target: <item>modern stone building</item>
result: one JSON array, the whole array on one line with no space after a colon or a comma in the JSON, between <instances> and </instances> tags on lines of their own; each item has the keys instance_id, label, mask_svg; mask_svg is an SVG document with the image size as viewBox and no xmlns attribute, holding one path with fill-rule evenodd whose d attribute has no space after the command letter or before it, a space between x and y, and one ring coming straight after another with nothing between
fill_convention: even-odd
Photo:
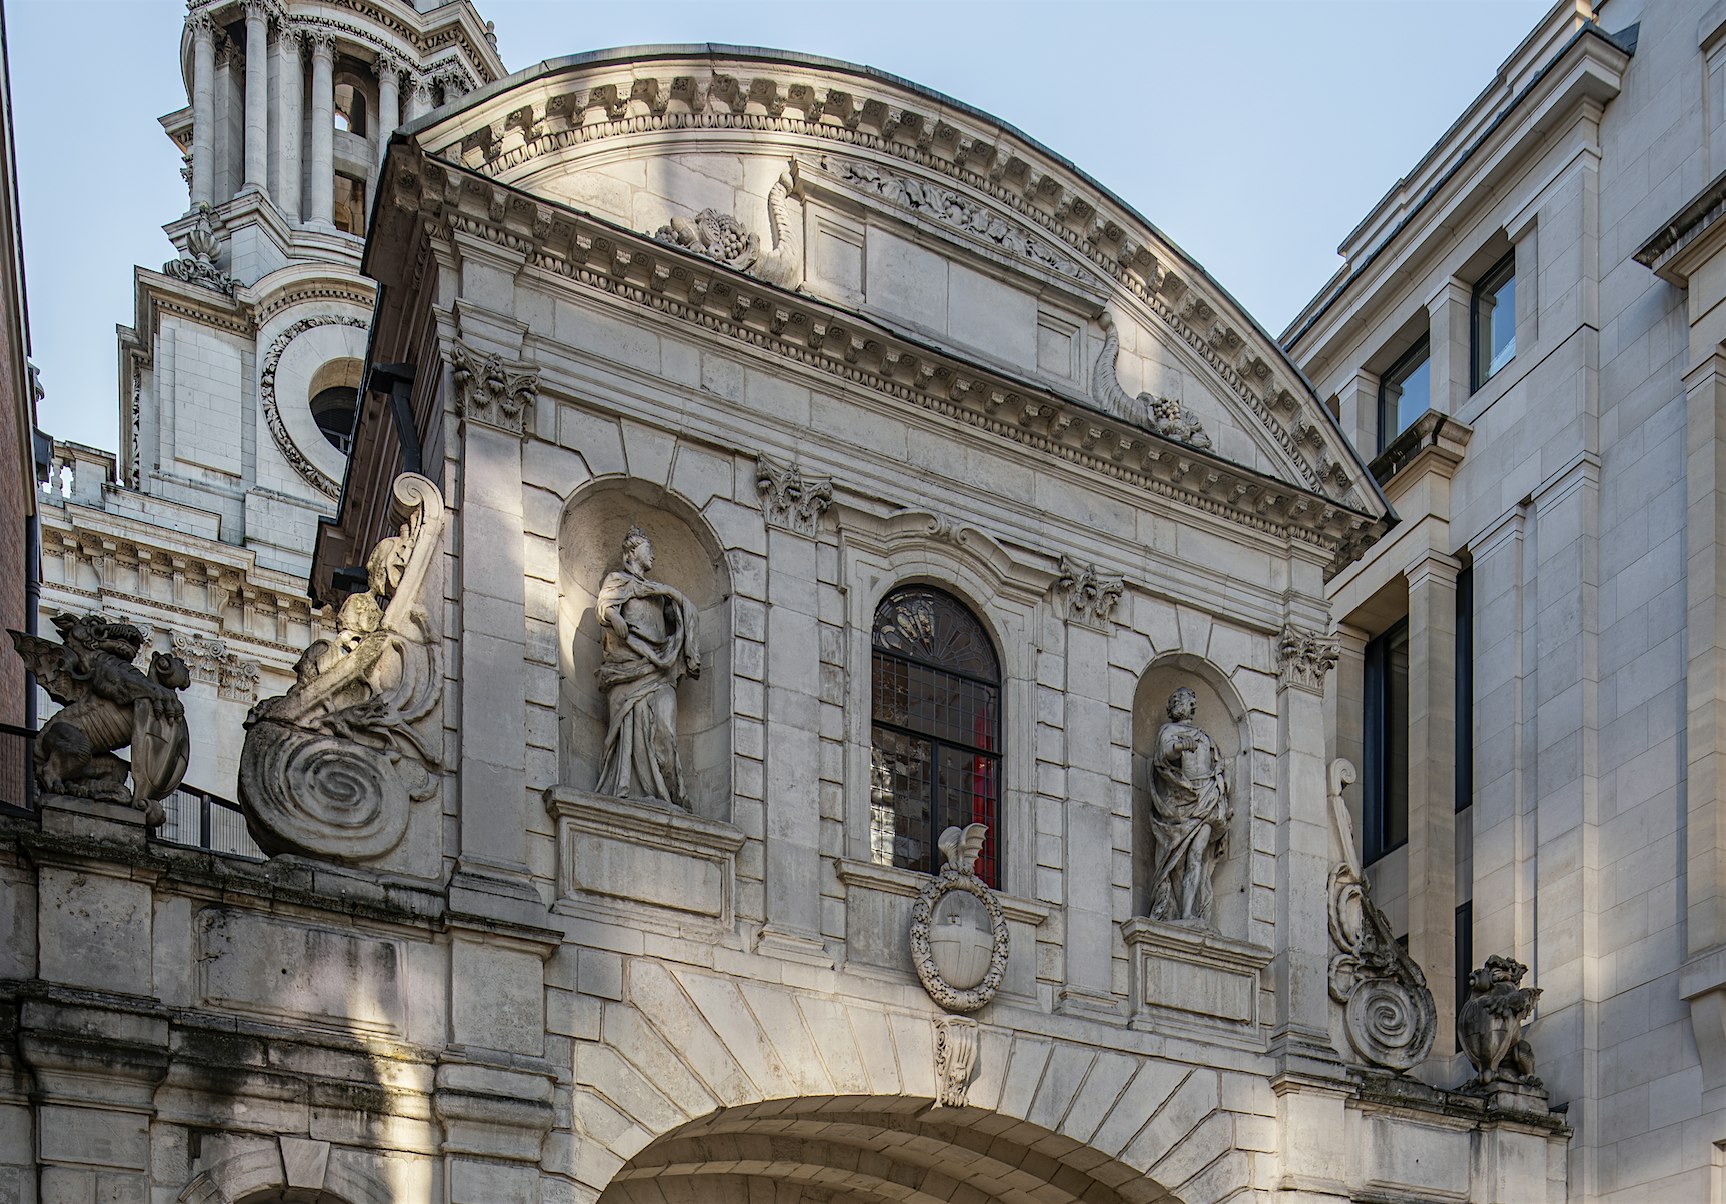
<instances>
[{"instance_id":1,"label":"modern stone building","mask_svg":"<svg viewBox=\"0 0 1726 1204\"><path fill-rule=\"evenodd\" d=\"M70 443L57 444L43 518L43 615L99 610L144 624L152 648L182 655L195 675L185 700L199 733L183 797L187 836L195 836L197 794L233 800L243 719L254 701L287 688L295 659L321 628L304 588L317 521L331 514L345 469L374 290L358 269L368 210L386 137L397 125L504 73L472 4L208 2L192 4L181 43L189 106L162 119L164 131L186 155L189 210L165 227L179 255L159 270L135 269L135 316L120 336L118 376L122 445L118 455ZM226 832L227 844L249 848L241 832ZM170 806L172 832L179 833L180 807Z\"/></svg>"},{"instance_id":2,"label":"modern stone building","mask_svg":"<svg viewBox=\"0 0 1726 1204\"><path fill-rule=\"evenodd\" d=\"M1544 991L1531 1032L1553 1100L1568 1102L1571 1195L1594 1201L1720 1200L1726 1155L1726 874L1722 782L1722 501L1720 211L1726 156L1726 21L1718 4L1558 3L1470 108L1342 243L1344 265L1284 334L1282 341L1366 455L1402 522L1327 587L1342 648L1327 714L1336 753L1363 765L1360 829L1379 899L1435 989L1441 1020L1436 1055L1450 1051L1451 984L1485 953L1514 953ZM1455 1082L1458 1064L1435 1056L1423 1077Z\"/></svg>"}]
</instances>

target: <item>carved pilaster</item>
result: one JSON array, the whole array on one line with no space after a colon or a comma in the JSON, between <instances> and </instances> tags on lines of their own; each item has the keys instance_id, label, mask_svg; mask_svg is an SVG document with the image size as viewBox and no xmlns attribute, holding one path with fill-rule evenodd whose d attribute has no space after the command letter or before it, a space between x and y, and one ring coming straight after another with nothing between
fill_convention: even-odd
<instances>
[{"instance_id":1,"label":"carved pilaster","mask_svg":"<svg viewBox=\"0 0 1726 1204\"><path fill-rule=\"evenodd\" d=\"M539 371L537 365L505 360L500 355L483 353L457 341L451 345L450 360L458 410L462 417L520 436L528 427L539 382Z\"/></svg>"},{"instance_id":2,"label":"carved pilaster","mask_svg":"<svg viewBox=\"0 0 1726 1204\"><path fill-rule=\"evenodd\" d=\"M804 474L796 463L786 464L760 453L757 460L757 487L760 494L763 514L769 525L811 536L818 534L821 516L833 500L832 478Z\"/></svg>"},{"instance_id":3,"label":"carved pilaster","mask_svg":"<svg viewBox=\"0 0 1726 1204\"><path fill-rule=\"evenodd\" d=\"M1053 588L1064 620L1107 632L1110 628L1115 610L1123 593L1125 583L1123 577L1105 575L1094 565L1082 565L1063 553L1060 564L1060 575Z\"/></svg>"},{"instance_id":4,"label":"carved pilaster","mask_svg":"<svg viewBox=\"0 0 1726 1204\"><path fill-rule=\"evenodd\" d=\"M1291 625L1285 625L1278 642L1281 682L1283 688L1298 688L1322 695L1324 679L1329 670L1339 661L1338 640L1298 629Z\"/></svg>"}]
</instances>

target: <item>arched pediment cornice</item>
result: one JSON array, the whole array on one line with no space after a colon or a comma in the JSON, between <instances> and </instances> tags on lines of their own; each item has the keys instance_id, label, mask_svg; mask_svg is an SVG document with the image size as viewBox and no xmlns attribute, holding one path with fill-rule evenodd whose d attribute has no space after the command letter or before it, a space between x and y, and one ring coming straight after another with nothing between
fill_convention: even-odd
<instances>
[{"instance_id":1,"label":"arched pediment cornice","mask_svg":"<svg viewBox=\"0 0 1726 1204\"><path fill-rule=\"evenodd\" d=\"M1029 244L1029 266L1102 306L1113 302L1190 354L1302 487L1379 515L1389 512L1376 483L1303 376L1274 340L1202 268L1135 211L1071 163L990 115L896 77L864 67L798 54L737 47L702 45L636 48L551 60L476 91L459 105L415 122L407 130L429 155L532 192L534 179L562 165L609 153L618 139L751 139L785 151L844 185L891 194L897 185L866 178L880 171L948 182L1013 227L1012 250Z\"/></svg>"}]
</instances>

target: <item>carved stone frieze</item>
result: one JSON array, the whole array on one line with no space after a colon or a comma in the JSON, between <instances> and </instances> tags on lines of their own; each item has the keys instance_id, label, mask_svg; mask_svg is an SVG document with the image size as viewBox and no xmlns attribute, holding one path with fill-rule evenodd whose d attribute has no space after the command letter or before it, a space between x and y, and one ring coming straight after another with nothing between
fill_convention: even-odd
<instances>
[{"instance_id":1,"label":"carved stone frieze","mask_svg":"<svg viewBox=\"0 0 1726 1204\"><path fill-rule=\"evenodd\" d=\"M1119 334L1113 321L1106 312L1098 319L1105 333L1105 342L1095 366L1092 383L1092 397L1107 411L1127 421L1146 426L1167 438L1201 449L1210 449L1211 441L1198 418L1177 400L1141 392L1136 398L1127 394L1117 378L1116 361L1119 350Z\"/></svg>"},{"instance_id":2,"label":"carved stone frieze","mask_svg":"<svg viewBox=\"0 0 1726 1204\"><path fill-rule=\"evenodd\" d=\"M833 500L833 484L831 478L804 473L796 463L786 464L761 453L757 459L757 488L761 498L763 513L769 525L811 536L817 535L821 517Z\"/></svg>"},{"instance_id":3,"label":"carved stone frieze","mask_svg":"<svg viewBox=\"0 0 1726 1204\"><path fill-rule=\"evenodd\" d=\"M1010 255L1027 260L1047 270L1075 279L1085 275L1070 257L1056 253L1049 241L1033 234L1015 220L951 189L872 164L834 157L823 157L820 165L841 180L868 191L946 227L981 240Z\"/></svg>"},{"instance_id":4,"label":"carved stone frieze","mask_svg":"<svg viewBox=\"0 0 1726 1204\"><path fill-rule=\"evenodd\" d=\"M188 665L193 680L216 686L219 697L249 703L255 701L261 670L259 663L230 651L223 640L207 638L198 634L175 631L171 637L172 651Z\"/></svg>"},{"instance_id":5,"label":"carved stone frieze","mask_svg":"<svg viewBox=\"0 0 1726 1204\"><path fill-rule=\"evenodd\" d=\"M992 891L975 873L975 864L987 836L987 826L976 822L962 829L949 826L937 842L945 860L943 868L920 890L913 904L910 937L912 964L933 1000L949 1012L967 1013L979 1010L995 997L1004 979L1009 951L1009 934L1004 910ZM961 906L940 907L948 895L968 896L980 903L989 928L985 932Z\"/></svg>"},{"instance_id":6,"label":"carved stone frieze","mask_svg":"<svg viewBox=\"0 0 1726 1204\"><path fill-rule=\"evenodd\" d=\"M934 1048L935 1072L938 1093L936 1104L941 1107L965 1107L968 1103L968 1089L975 1069L978 1049L978 1023L966 1016L946 1015L936 1019Z\"/></svg>"},{"instance_id":7,"label":"carved stone frieze","mask_svg":"<svg viewBox=\"0 0 1726 1204\"><path fill-rule=\"evenodd\" d=\"M626 301L742 341L750 346L1071 462L1252 529L1320 547L1333 555L1332 572L1388 526L1353 503L1320 495L1301 485L1281 483L1159 436L1042 387L1029 387L874 328L852 329L847 316L806 298L752 292L731 273L568 209L508 192L477 173L423 156L403 162L391 177L393 203L422 213L428 241L457 233L479 237L527 255L530 263Z\"/></svg>"},{"instance_id":8,"label":"carved stone frieze","mask_svg":"<svg viewBox=\"0 0 1726 1204\"><path fill-rule=\"evenodd\" d=\"M1283 685L1322 694L1325 675L1339 660L1338 644L1335 639L1300 630L1291 625L1285 625L1279 637L1278 650Z\"/></svg>"},{"instance_id":9,"label":"carved stone frieze","mask_svg":"<svg viewBox=\"0 0 1726 1204\"><path fill-rule=\"evenodd\" d=\"M509 361L496 354L481 352L458 341L451 345L450 358L458 408L463 417L514 434L523 434L539 387L539 369L533 364Z\"/></svg>"},{"instance_id":10,"label":"carved stone frieze","mask_svg":"<svg viewBox=\"0 0 1726 1204\"><path fill-rule=\"evenodd\" d=\"M1095 565L1082 565L1063 553L1060 563L1060 574L1055 584L1055 594L1060 601L1064 619L1102 630L1108 630L1115 610L1123 594L1125 584L1124 577L1103 575Z\"/></svg>"},{"instance_id":11,"label":"carved stone frieze","mask_svg":"<svg viewBox=\"0 0 1726 1204\"><path fill-rule=\"evenodd\" d=\"M340 608L336 637L312 642L295 667L297 681L285 695L259 701L248 718L239 774L240 801L252 838L270 854L291 853L345 862L366 861L392 851L406 833L412 805L435 795L441 766L435 713L441 698L441 646L436 619L439 594L427 581L440 550L445 508L435 484L421 476L403 473L393 485L399 532L380 541L366 562L368 590L350 596Z\"/></svg>"},{"instance_id":12,"label":"carved stone frieze","mask_svg":"<svg viewBox=\"0 0 1726 1204\"><path fill-rule=\"evenodd\" d=\"M1334 948L1328 975L1331 998L1344 1006L1344 1025L1349 1043L1357 1055L1368 1063L1401 1073L1423 1062L1431 1051L1437 1024L1436 1006L1421 969L1396 940L1388 920L1372 901L1370 881L1364 876L1355 848L1351 822L1342 791L1357 775L1349 761L1339 758L1331 762L1329 773L1330 805L1344 860L1330 872L1328 883L1328 922Z\"/></svg>"},{"instance_id":13,"label":"carved stone frieze","mask_svg":"<svg viewBox=\"0 0 1726 1204\"><path fill-rule=\"evenodd\" d=\"M234 278L217 267L215 262L220 246L210 215L210 205L199 201L195 222L187 234L185 252L179 257L164 264L163 273L178 280L203 287L230 297L234 294L237 284Z\"/></svg>"},{"instance_id":14,"label":"carved stone frieze","mask_svg":"<svg viewBox=\"0 0 1726 1204\"><path fill-rule=\"evenodd\" d=\"M288 432L277 395L276 380L281 358L294 339L309 330L326 325L342 325L363 329L367 327L367 320L343 315L314 315L295 321L273 339L264 357L259 380L260 401L273 439L284 458L301 478L331 500L339 496L340 484L321 470L294 441Z\"/></svg>"}]
</instances>

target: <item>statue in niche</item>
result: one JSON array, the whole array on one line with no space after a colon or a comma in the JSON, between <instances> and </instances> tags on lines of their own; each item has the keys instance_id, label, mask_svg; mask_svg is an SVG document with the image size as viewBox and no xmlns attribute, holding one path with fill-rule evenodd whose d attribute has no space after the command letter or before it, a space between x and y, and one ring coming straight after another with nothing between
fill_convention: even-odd
<instances>
[{"instance_id":1,"label":"statue in niche","mask_svg":"<svg viewBox=\"0 0 1726 1204\"><path fill-rule=\"evenodd\" d=\"M598 684L609 700L609 719L597 791L603 795L652 799L690 810L677 750L676 689L683 676L698 677L701 668L697 644L697 610L688 598L674 587L647 577L653 566L653 546L644 531L632 526L622 543L622 569L607 574L599 592L597 610L603 637L603 661L597 672Z\"/></svg>"},{"instance_id":2,"label":"statue in niche","mask_svg":"<svg viewBox=\"0 0 1726 1204\"><path fill-rule=\"evenodd\" d=\"M1152 759L1150 789L1152 803L1151 826L1155 839L1156 859L1152 881L1151 917L1160 920L1209 923L1213 904L1212 875L1224 852L1232 809L1222 754L1210 736L1193 722L1197 699L1191 688L1179 687L1170 696L1166 707L1168 721L1159 727Z\"/></svg>"}]
</instances>

